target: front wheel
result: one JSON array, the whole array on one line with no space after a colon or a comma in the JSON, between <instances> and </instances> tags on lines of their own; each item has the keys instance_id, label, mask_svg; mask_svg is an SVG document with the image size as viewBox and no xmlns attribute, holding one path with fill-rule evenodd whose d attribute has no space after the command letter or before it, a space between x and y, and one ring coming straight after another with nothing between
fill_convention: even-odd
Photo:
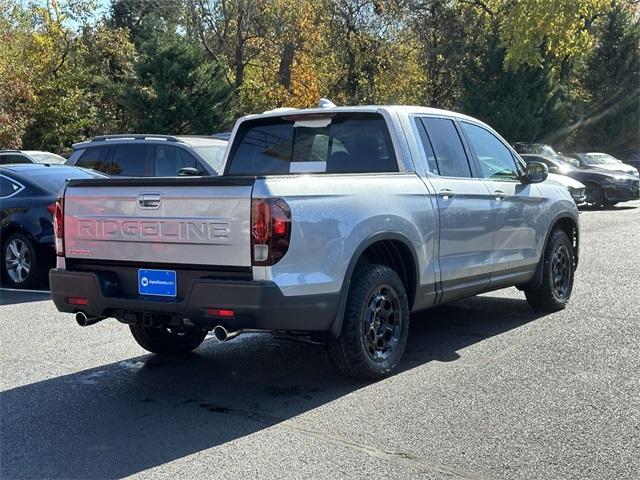
<instances>
[{"instance_id":1,"label":"front wheel","mask_svg":"<svg viewBox=\"0 0 640 480\"><path fill-rule=\"evenodd\" d=\"M572 291L574 279L574 254L572 245L566 233L561 230L553 230L542 259L543 276L540 288L524 290L527 301L535 310L543 312L551 312L563 309L569 301Z\"/></svg>"},{"instance_id":2,"label":"front wheel","mask_svg":"<svg viewBox=\"0 0 640 480\"><path fill-rule=\"evenodd\" d=\"M586 203L594 207L601 208L605 203L605 197L603 189L597 185L591 185L590 183L587 187L585 194L586 194Z\"/></svg>"},{"instance_id":3,"label":"front wheel","mask_svg":"<svg viewBox=\"0 0 640 480\"><path fill-rule=\"evenodd\" d=\"M200 330L192 328L186 329L182 328L162 327L148 327L140 325L130 325L130 329L134 338L141 347L150 352L162 355L176 355L189 353L199 346L204 340L207 334L207 330Z\"/></svg>"},{"instance_id":4,"label":"front wheel","mask_svg":"<svg viewBox=\"0 0 640 480\"><path fill-rule=\"evenodd\" d=\"M409 304L405 288L397 273L387 266L369 264L359 267L354 274L348 294L341 333L339 337L328 344L329 357L336 368L348 376L364 379L378 379L389 375L398 365L405 349L409 330Z\"/></svg>"}]
</instances>

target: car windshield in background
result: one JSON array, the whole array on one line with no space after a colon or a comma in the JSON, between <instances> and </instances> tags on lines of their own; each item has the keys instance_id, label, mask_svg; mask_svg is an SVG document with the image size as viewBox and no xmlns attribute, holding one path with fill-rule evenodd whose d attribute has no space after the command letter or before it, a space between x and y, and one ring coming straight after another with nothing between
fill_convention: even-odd
<instances>
[{"instance_id":1,"label":"car windshield in background","mask_svg":"<svg viewBox=\"0 0 640 480\"><path fill-rule=\"evenodd\" d=\"M622 163L608 154L598 153L588 153L583 156L584 161L589 165L616 165Z\"/></svg>"},{"instance_id":2,"label":"car windshield in background","mask_svg":"<svg viewBox=\"0 0 640 480\"><path fill-rule=\"evenodd\" d=\"M340 173L391 172L399 170L386 123L381 115L374 113L351 113L314 116L274 117L244 122L237 134L239 141L235 143L229 159L228 175L280 175L302 173Z\"/></svg>"},{"instance_id":3,"label":"car windshield in background","mask_svg":"<svg viewBox=\"0 0 640 480\"><path fill-rule=\"evenodd\" d=\"M518 153L525 154L546 155L550 155L555 156L559 154L552 148L548 145L542 144L524 144L520 143L515 145L515 148Z\"/></svg>"},{"instance_id":4,"label":"car windshield in background","mask_svg":"<svg viewBox=\"0 0 640 480\"><path fill-rule=\"evenodd\" d=\"M199 154L217 173L221 173L223 160L224 160L224 155L226 148L226 144L219 144L221 145L199 146L194 146L193 150Z\"/></svg>"},{"instance_id":5,"label":"car windshield in background","mask_svg":"<svg viewBox=\"0 0 640 480\"><path fill-rule=\"evenodd\" d=\"M59 155L47 152L25 152L34 160L38 163L59 164L63 164L67 161L65 158Z\"/></svg>"},{"instance_id":6,"label":"car windshield in background","mask_svg":"<svg viewBox=\"0 0 640 480\"><path fill-rule=\"evenodd\" d=\"M564 156L555 156L554 159L561 167L579 167L580 165L579 161L573 158Z\"/></svg>"}]
</instances>

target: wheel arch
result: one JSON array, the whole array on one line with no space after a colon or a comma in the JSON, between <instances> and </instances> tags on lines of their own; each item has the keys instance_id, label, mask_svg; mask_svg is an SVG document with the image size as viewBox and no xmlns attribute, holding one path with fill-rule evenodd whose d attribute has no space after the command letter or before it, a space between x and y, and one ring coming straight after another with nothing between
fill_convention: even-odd
<instances>
[{"instance_id":1,"label":"wheel arch","mask_svg":"<svg viewBox=\"0 0 640 480\"><path fill-rule=\"evenodd\" d=\"M580 241L579 225L576 218L566 213L563 213L556 216L551 223L545 238L544 247L533 278L525 284L519 287L521 289L533 289L540 288L542 283L544 255L548 245L551 235L554 230L559 229L566 233L572 245L573 249L574 265L573 264L574 272L577 267L579 258L579 239Z\"/></svg>"},{"instance_id":2,"label":"wheel arch","mask_svg":"<svg viewBox=\"0 0 640 480\"><path fill-rule=\"evenodd\" d=\"M414 304L419 284L419 263L417 254L414 247L408 237L398 232L379 232L366 238L356 249L348 265L341 289L341 298L339 308L331 332L331 337L336 338L341 331L344 311L352 277L359 264L366 263L377 263L388 266L397 272L406 289L410 307Z\"/></svg>"},{"instance_id":3,"label":"wheel arch","mask_svg":"<svg viewBox=\"0 0 640 480\"><path fill-rule=\"evenodd\" d=\"M33 242L35 242L35 238L29 230L25 228L25 226L19 223L11 222L4 226L0 232L0 236L2 240L0 246L4 247L5 242L11 235L15 233L19 233L25 236ZM0 254L4 256L4 250Z\"/></svg>"}]
</instances>

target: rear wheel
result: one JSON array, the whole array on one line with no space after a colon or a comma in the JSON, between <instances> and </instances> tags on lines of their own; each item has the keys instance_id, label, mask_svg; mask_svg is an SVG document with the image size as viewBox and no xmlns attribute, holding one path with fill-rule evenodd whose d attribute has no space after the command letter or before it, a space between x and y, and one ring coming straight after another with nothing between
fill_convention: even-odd
<instances>
[{"instance_id":1,"label":"rear wheel","mask_svg":"<svg viewBox=\"0 0 640 480\"><path fill-rule=\"evenodd\" d=\"M409 309L408 298L403 284L396 272L387 266L377 265L364 265L356 270L350 287L340 336L328 344L329 357L337 369L348 376L365 379L378 379L388 375L396 368L405 350L409 328Z\"/></svg>"},{"instance_id":2,"label":"rear wheel","mask_svg":"<svg viewBox=\"0 0 640 480\"><path fill-rule=\"evenodd\" d=\"M574 275L574 258L572 245L564 230L553 230L543 257L543 272L542 285L536 289L528 289L524 290L527 301L535 310L543 312L557 311L563 309L569 301L573 287Z\"/></svg>"},{"instance_id":3,"label":"rear wheel","mask_svg":"<svg viewBox=\"0 0 640 480\"><path fill-rule=\"evenodd\" d=\"M148 327L140 325L130 325L130 329L134 338L141 347L150 352L162 355L176 355L189 353L198 347L204 340L207 334L206 330L191 329L168 327Z\"/></svg>"},{"instance_id":4,"label":"rear wheel","mask_svg":"<svg viewBox=\"0 0 640 480\"><path fill-rule=\"evenodd\" d=\"M33 243L29 238L20 233L14 233L9 236L3 244L2 267L2 279L14 287L21 288L32 288L40 285L43 279L41 270Z\"/></svg>"}]
</instances>

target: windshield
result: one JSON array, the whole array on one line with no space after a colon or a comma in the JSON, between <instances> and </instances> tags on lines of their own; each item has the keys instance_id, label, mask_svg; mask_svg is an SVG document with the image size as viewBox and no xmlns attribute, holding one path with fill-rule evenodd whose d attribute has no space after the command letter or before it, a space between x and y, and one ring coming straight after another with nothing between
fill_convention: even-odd
<instances>
[{"instance_id":1,"label":"windshield","mask_svg":"<svg viewBox=\"0 0 640 480\"><path fill-rule=\"evenodd\" d=\"M550 155L554 156L558 155L557 153L551 146L543 144L516 144L516 150L519 153L525 154L546 155Z\"/></svg>"},{"instance_id":2,"label":"windshield","mask_svg":"<svg viewBox=\"0 0 640 480\"><path fill-rule=\"evenodd\" d=\"M220 173L222 169L222 165L226 148L226 144L221 144L217 145L203 146L193 147L193 150L199 154L215 171L216 173Z\"/></svg>"},{"instance_id":3,"label":"windshield","mask_svg":"<svg viewBox=\"0 0 640 480\"><path fill-rule=\"evenodd\" d=\"M570 157L562 156L557 156L553 159L560 165L558 166L575 167L579 167L581 163L577 160Z\"/></svg>"},{"instance_id":4,"label":"windshield","mask_svg":"<svg viewBox=\"0 0 640 480\"><path fill-rule=\"evenodd\" d=\"M589 165L616 165L622 162L607 154L601 153L589 153L584 155L584 161Z\"/></svg>"},{"instance_id":5,"label":"windshield","mask_svg":"<svg viewBox=\"0 0 640 480\"><path fill-rule=\"evenodd\" d=\"M67 160L63 157L52 153L44 152L39 152L37 153L29 153L29 156L33 159L38 163L59 164L64 164Z\"/></svg>"}]
</instances>

